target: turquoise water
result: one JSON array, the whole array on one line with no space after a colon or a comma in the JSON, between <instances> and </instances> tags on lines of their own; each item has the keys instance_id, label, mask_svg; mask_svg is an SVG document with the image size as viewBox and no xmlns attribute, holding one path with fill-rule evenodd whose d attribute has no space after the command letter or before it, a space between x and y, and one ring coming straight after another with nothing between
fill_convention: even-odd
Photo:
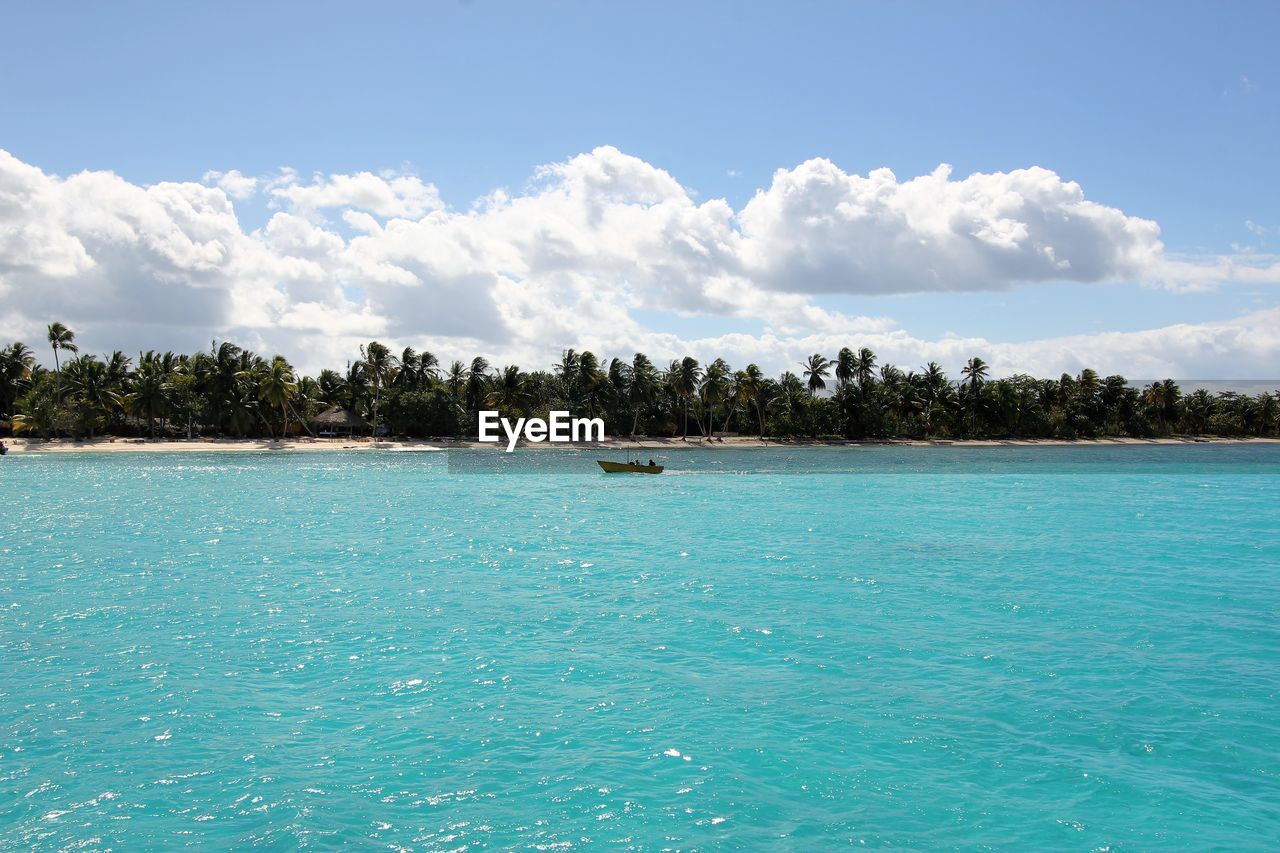
<instances>
[{"instance_id":1,"label":"turquoise water","mask_svg":"<svg viewBox=\"0 0 1280 853\"><path fill-rule=\"evenodd\" d=\"M663 456L672 472L661 477L607 477L590 472L592 454L522 451L504 459L511 475L463 473L474 458L438 453L27 455L0 459L5 508L0 520L0 848L232 846L539 847L816 849L844 844L1088 849L1273 848L1280 825L1280 446L685 451Z\"/></svg>"}]
</instances>

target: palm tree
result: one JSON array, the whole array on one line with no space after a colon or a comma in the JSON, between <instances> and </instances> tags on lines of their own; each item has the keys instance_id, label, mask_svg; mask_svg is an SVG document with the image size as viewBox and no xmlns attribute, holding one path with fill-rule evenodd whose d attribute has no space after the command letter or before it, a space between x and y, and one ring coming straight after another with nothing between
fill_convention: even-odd
<instances>
[{"instance_id":1,"label":"palm tree","mask_svg":"<svg viewBox=\"0 0 1280 853\"><path fill-rule=\"evenodd\" d=\"M286 438L288 430L288 406L297 394L298 386L293 369L283 356L276 355L269 366L258 377L259 399L268 406L279 410L282 417L281 438Z\"/></svg>"},{"instance_id":2,"label":"palm tree","mask_svg":"<svg viewBox=\"0 0 1280 853\"><path fill-rule=\"evenodd\" d=\"M467 411L473 413L478 412L485 396L490 366L487 360L482 357L474 357L467 371L465 388Z\"/></svg>"},{"instance_id":3,"label":"palm tree","mask_svg":"<svg viewBox=\"0 0 1280 853\"><path fill-rule=\"evenodd\" d=\"M369 374L364 361L358 359L348 365L347 372L342 385L344 396L342 405L354 412L367 419L371 402Z\"/></svg>"},{"instance_id":4,"label":"palm tree","mask_svg":"<svg viewBox=\"0 0 1280 853\"><path fill-rule=\"evenodd\" d=\"M454 360L451 364L445 379L445 385L454 409L456 425L461 426L464 410L463 393L466 383L466 369L461 361Z\"/></svg>"},{"instance_id":5,"label":"palm tree","mask_svg":"<svg viewBox=\"0 0 1280 853\"><path fill-rule=\"evenodd\" d=\"M770 378L765 378L761 383L756 398L756 409L761 421L761 428L764 429L767 422L765 413L780 403L788 400L789 394L780 380L776 381Z\"/></svg>"},{"instance_id":6,"label":"palm tree","mask_svg":"<svg viewBox=\"0 0 1280 853\"><path fill-rule=\"evenodd\" d=\"M730 367L724 360L718 358L707 367L704 380L701 386L700 391L703 403L708 412L708 438L714 438L714 421L716 409L728 398L730 387L729 379Z\"/></svg>"},{"instance_id":7,"label":"palm tree","mask_svg":"<svg viewBox=\"0 0 1280 853\"><path fill-rule=\"evenodd\" d=\"M532 403L532 394L528 377L522 373L517 365L510 365L500 370L491 390L485 398L485 404L507 415L515 417L524 417L528 412Z\"/></svg>"},{"instance_id":8,"label":"palm tree","mask_svg":"<svg viewBox=\"0 0 1280 853\"><path fill-rule=\"evenodd\" d=\"M1181 396L1179 387L1171 379L1167 379L1162 382L1153 382L1144 392L1144 400L1156 414L1161 434L1168 434L1168 423L1176 417L1177 409Z\"/></svg>"},{"instance_id":9,"label":"palm tree","mask_svg":"<svg viewBox=\"0 0 1280 853\"><path fill-rule=\"evenodd\" d=\"M299 420L303 429L312 434L308 423L317 412L322 404L323 396L319 383L311 377L305 375L298 378L296 395L289 408Z\"/></svg>"},{"instance_id":10,"label":"palm tree","mask_svg":"<svg viewBox=\"0 0 1280 853\"><path fill-rule=\"evenodd\" d=\"M1215 406L1215 401L1208 391L1201 387L1184 399L1186 420L1191 432L1198 434L1203 434L1207 431L1209 420Z\"/></svg>"},{"instance_id":11,"label":"palm tree","mask_svg":"<svg viewBox=\"0 0 1280 853\"><path fill-rule=\"evenodd\" d=\"M572 411L576 403L579 377L579 357L575 350L569 348L563 352L560 362L554 368L555 375L559 378L565 403L568 408Z\"/></svg>"},{"instance_id":12,"label":"palm tree","mask_svg":"<svg viewBox=\"0 0 1280 853\"><path fill-rule=\"evenodd\" d=\"M810 412L810 429L811 436L816 438L817 432L817 421L818 407L816 401L817 391L825 389L826 385L825 378L829 373L831 362L819 353L810 356L804 366L803 374L807 379L807 388L810 400L807 406Z\"/></svg>"},{"instance_id":13,"label":"palm tree","mask_svg":"<svg viewBox=\"0 0 1280 853\"><path fill-rule=\"evenodd\" d=\"M621 424L621 417L629 399L630 375L630 365L623 359L616 357L609 359L604 388L602 394L606 423ZM612 431L616 434L621 432L620 425Z\"/></svg>"},{"instance_id":14,"label":"palm tree","mask_svg":"<svg viewBox=\"0 0 1280 853\"><path fill-rule=\"evenodd\" d=\"M228 392L226 407L229 424L237 436L242 436L260 420L260 394L252 374L246 370L238 373Z\"/></svg>"},{"instance_id":15,"label":"palm tree","mask_svg":"<svg viewBox=\"0 0 1280 853\"><path fill-rule=\"evenodd\" d=\"M851 349L844 346L838 353L837 358L834 363L834 373L837 381L836 398L837 407L840 418L840 430L842 434L847 432L846 427L846 415L850 400L849 390L856 375L857 358Z\"/></svg>"},{"instance_id":16,"label":"palm tree","mask_svg":"<svg viewBox=\"0 0 1280 853\"><path fill-rule=\"evenodd\" d=\"M131 359L119 350L115 350L108 358L106 363L109 380L114 385L122 385L128 377L131 363Z\"/></svg>"},{"instance_id":17,"label":"palm tree","mask_svg":"<svg viewBox=\"0 0 1280 853\"><path fill-rule=\"evenodd\" d=\"M20 342L16 342L0 351L0 415L6 416L14 414L14 405L19 396L27 389L35 363L34 355L26 345Z\"/></svg>"},{"instance_id":18,"label":"palm tree","mask_svg":"<svg viewBox=\"0 0 1280 853\"><path fill-rule=\"evenodd\" d=\"M424 351L418 354L418 368L420 380L433 382L438 379L439 367L439 361L435 354L428 351Z\"/></svg>"},{"instance_id":19,"label":"palm tree","mask_svg":"<svg viewBox=\"0 0 1280 853\"><path fill-rule=\"evenodd\" d=\"M651 361L642 353L635 353L628 373L628 399L633 411L633 419L630 436L635 437L642 411L652 403L657 394L659 385L657 372Z\"/></svg>"},{"instance_id":20,"label":"palm tree","mask_svg":"<svg viewBox=\"0 0 1280 853\"><path fill-rule=\"evenodd\" d=\"M831 360L815 351L804 364L804 373L809 391L809 402L804 404L805 409L809 409L809 434L816 438L818 434L818 392L827 387L827 376L831 370Z\"/></svg>"},{"instance_id":21,"label":"palm tree","mask_svg":"<svg viewBox=\"0 0 1280 853\"><path fill-rule=\"evenodd\" d=\"M124 399L125 408L130 414L147 420L150 438L155 438L155 421L165 416L169 402L169 388L166 376L158 363L153 361L141 361L132 378L131 390Z\"/></svg>"},{"instance_id":22,"label":"palm tree","mask_svg":"<svg viewBox=\"0 0 1280 853\"><path fill-rule=\"evenodd\" d=\"M765 426L763 412L762 399L765 394L765 385L768 381L764 377L758 365L751 363L735 376L738 399L740 403L752 405L757 413L761 441L765 440Z\"/></svg>"},{"instance_id":23,"label":"palm tree","mask_svg":"<svg viewBox=\"0 0 1280 853\"><path fill-rule=\"evenodd\" d=\"M698 362L691 357L687 356L681 360L673 360L667 373L667 382L677 401L683 403L683 429L682 440L687 441L689 409L690 400L697 391L702 372Z\"/></svg>"},{"instance_id":24,"label":"palm tree","mask_svg":"<svg viewBox=\"0 0 1280 853\"><path fill-rule=\"evenodd\" d=\"M590 417L595 417L596 406L600 392L606 383L607 377L604 372L600 370L598 359L591 351L583 351L577 361L578 372L577 385L581 390L583 398L587 403Z\"/></svg>"},{"instance_id":25,"label":"palm tree","mask_svg":"<svg viewBox=\"0 0 1280 853\"><path fill-rule=\"evenodd\" d=\"M47 339L52 349L55 359L55 372L60 372L59 351L78 352L78 346L74 343L75 333L60 322L54 322L47 327Z\"/></svg>"},{"instance_id":26,"label":"palm tree","mask_svg":"<svg viewBox=\"0 0 1280 853\"><path fill-rule=\"evenodd\" d=\"M807 388L810 395L815 396L817 391L826 388L825 378L829 375L831 363L828 359L819 354L814 354L808 358L807 362L803 364L804 369L803 374L807 379Z\"/></svg>"},{"instance_id":27,"label":"palm tree","mask_svg":"<svg viewBox=\"0 0 1280 853\"><path fill-rule=\"evenodd\" d=\"M420 356L412 347L405 347L399 359L399 369L394 378L394 383L398 388L413 389L418 387L422 378Z\"/></svg>"},{"instance_id":28,"label":"palm tree","mask_svg":"<svg viewBox=\"0 0 1280 853\"><path fill-rule=\"evenodd\" d=\"M56 392L51 382L45 381L36 383L19 398L16 403L17 413L12 416L11 422L14 433L29 432L39 432L48 440L64 421L63 412L56 398Z\"/></svg>"},{"instance_id":29,"label":"palm tree","mask_svg":"<svg viewBox=\"0 0 1280 853\"><path fill-rule=\"evenodd\" d=\"M922 400L922 411L924 415L924 437L928 438L932 431L934 414L945 398L946 390L949 386L945 374L940 366L934 361L930 361L926 366L921 376Z\"/></svg>"},{"instance_id":30,"label":"palm tree","mask_svg":"<svg viewBox=\"0 0 1280 853\"><path fill-rule=\"evenodd\" d=\"M47 327L47 339L52 349L55 360L55 373L59 378L57 397L60 403L61 395L59 352L64 351L74 353L78 352L78 347L74 342L75 336L74 332L61 323L56 321Z\"/></svg>"},{"instance_id":31,"label":"palm tree","mask_svg":"<svg viewBox=\"0 0 1280 853\"><path fill-rule=\"evenodd\" d=\"M856 357L849 347L843 347L839 352L834 363L834 373L839 387L847 386L853 381L856 371Z\"/></svg>"},{"instance_id":32,"label":"palm tree","mask_svg":"<svg viewBox=\"0 0 1280 853\"><path fill-rule=\"evenodd\" d=\"M979 403L979 392L987 377L989 370L988 365L979 357L974 356L968 361L961 372L966 379L965 386L968 392L965 398L970 410L970 430L971 434L976 428L976 416Z\"/></svg>"},{"instance_id":33,"label":"palm tree","mask_svg":"<svg viewBox=\"0 0 1280 853\"><path fill-rule=\"evenodd\" d=\"M1265 435L1280 419L1280 403L1275 395L1268 393L1263 393L1256 398L1254 428L1258 436Z\"/></svg>"},{"instance_id":34,"label":"palm tree","mask_svg":"<svg viewBox=\"0 0 1280 853\"><path fill-rule=\"evenodd\" d=\"M853 368L860 390L866 391L868 386L873 380L877 359L875 355L869 348L863 347L859 351L854 361Z\"/></svg>"},{"instance_id":35,"label":"palm tree","mask_svg":"<svg viewBox=\"0 0 1280 853\"><path fill-rule=\"evenodd\" d=\"M961 371L962 375L966 377L968 386L971 391L976 391L985 382L988 375L989 369L988 365L979 357L972 357Z\"/></svg>"},{"instance_id":36,"label":"palm tree","mask_svg":"<svg viewBox=\"0 0 1280 853\"><path fill-rule=\"evenodd\" d=\"M80 425L86 428L90 439L94 438L95 429L101 419L109 418L122 401L112 388L107 365L93 356L86 355L69 362L65 377L79 413Z\"/></svg>"},{"instance_id":37,"label":"palm tree","mask_svg":"<svg viewBox=\"0 0 1280 853\"><path fill-rule=\"evenodd\" d=\"M372 431L374 444L376 445L378 434L378 413L381 389L392 377L395 360L386 346L376 341L372 341L367 345L361 347L361 360L366 374L373 389L374 396L372 408Z\"/></svg>"},{"instance_id":38,"label":"palm tree","mask_svg":"<svg viewBox=\"0 0 1280 853\"><path fill-rule=\"evenodd\" d=\"M186 436L189 441L194 436L197 410L204 409L206 414L209 407L207 391L211 387L215 366L211 353L198 352L190 356L184 355L180 356L169 381L171 386L171 400L174 407L185 415L186 425Z\"/></svg>"},{"instance_id":39,"label":"palm tree","mask_svg":"<svg viewBox=\"0 0 1280 853\"><path fill-rule=\"evenodd\" d=\"M334 370L326 368L322 370L316 380L318 388L317 400L329 406L344 405L347 399L347 392L346 381L341 374Z\"/></svg>"},{"instance_id":40,"label":"palm tree","mask_svg":"<svg viewBox=\"0 0 1280 853\"><path fill-rule=\"evenodd\" d=\"M907 425L907 433L911 434L910 425L913 419L922 413L925 407L925 402L919 388L922 379L913 372L909 372L895 388L890 403L893 414L899 423Z\"/></svg>"},{"instance_id":41,"label":"palm tree","mask_svg":"<svg viewBox=\"0 0 1280 853\"><path fill-rule=\"evenodd\" d=\"M239 347L224 340L220 345L213 341L208 357L209 370L198 386L209 401L210 410L209 415L215 432L221 432L228 415L228 408L235 394L235 387L238 373L247 367L243 360L246 353Z\"/></svg>"}]
</instances>

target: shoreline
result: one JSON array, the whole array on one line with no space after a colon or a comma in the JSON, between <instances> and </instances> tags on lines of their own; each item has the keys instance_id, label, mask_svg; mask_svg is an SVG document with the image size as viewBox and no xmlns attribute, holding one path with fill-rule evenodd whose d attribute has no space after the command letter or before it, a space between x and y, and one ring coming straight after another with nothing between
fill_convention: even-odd
<instances>
[{"instance_id":1,"label":"shoreline","mask_svg":"<svg viewBox=\"0 0 1280 853\"><path fill-rule=\"evenodd\" d=\"M597 449L604 452L637 451L678 451L698 449L799 449L857 447L1023 447L1046 446L1110 446L1280 444L1280 438L1179 436L1157 438L1033 439L915 440L911 439L762 441L757 438L733 437L714 442L691 438L687 442L677 438L609 439L603 442L568 444L520 443L519 450ZM23 454L106 452L115 453L198 452L236 452L259 451L284 452L377 450L390 452L405 451L443 451L453 449L475 449L504 450L503 445L469 440L439 440L379 441L376 446L368 439L221 439L165 440L103 438L82 441L5 438L10 453Z\"/></svg>"}]
</instances>

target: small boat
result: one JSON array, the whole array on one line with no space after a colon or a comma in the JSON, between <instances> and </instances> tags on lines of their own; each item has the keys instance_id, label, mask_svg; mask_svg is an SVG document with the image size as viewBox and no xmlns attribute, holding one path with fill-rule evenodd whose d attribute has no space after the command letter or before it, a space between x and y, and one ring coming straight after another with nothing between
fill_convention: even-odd
<instances>
[{"instance_id":1,"label":"small boat","mask_svg":"<svg viewBox=\"0 0 1280 853\"><path fill-rule=\"evenodd\" d=\"M597 460L597 463L605 473L628 473L661 474L664 470L664 466L658 465L643 465L631 463L621 463L601 460Z\"/></svg>"}]
</instances>

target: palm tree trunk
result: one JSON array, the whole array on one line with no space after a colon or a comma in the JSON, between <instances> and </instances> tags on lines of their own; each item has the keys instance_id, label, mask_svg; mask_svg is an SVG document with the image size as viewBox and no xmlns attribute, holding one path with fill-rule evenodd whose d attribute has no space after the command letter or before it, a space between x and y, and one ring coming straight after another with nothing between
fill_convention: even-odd
<instances>
[{"instance_id":1,"label":"palm tree trunk","mask_svg":"<svg viewBox=\"0 0 1280 853\"><path fill-rule=\"evenodd\" d=\"M56 344L52 346L52 348L55 359L56 391L56 400L59 405L61 402L61 392L62 394L61 384L60 367L58 355L58 348Z\"/></svg>"},{"instance_id":2,"label":"palm tree trunk","mask_svg":"<svg viewBox=\"0 0 1280 853\"><path fill-rule=\"evenodd\" d=\"M295 417L299 422L302 429L306 431L308 435L314 437L314 433L312 432L305 419L302 418L289 406L290 411L293 411Z\"/></svg>"}]
</instances>

